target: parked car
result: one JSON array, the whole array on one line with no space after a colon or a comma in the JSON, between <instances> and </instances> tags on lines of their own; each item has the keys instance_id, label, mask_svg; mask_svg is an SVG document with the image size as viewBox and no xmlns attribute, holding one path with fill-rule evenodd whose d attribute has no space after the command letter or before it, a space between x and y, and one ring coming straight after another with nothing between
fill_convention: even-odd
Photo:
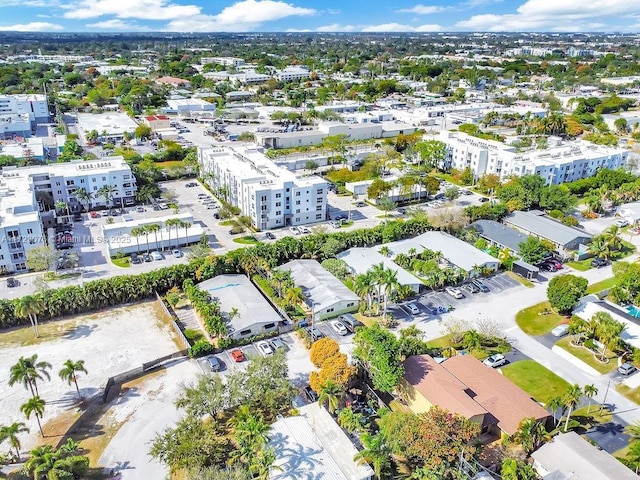
<instances>
[{"instance_id":1,"label":"parked car","mask_svg":"<svg viewBox=\"0 0 640 480\"><path fill-rule=\"evenodd\" d=\"M162 260L164 259L164 255L160 252L156 251L152 251L151 254L152 258L157 261Z\"/></svg>"},{"instance_id":2,"label":"parked car","mask_svg":"<svg viewBox=\"0 0 640 480\"><path fill-rule=\"evenodd\" d=\"M276 239L276 236L272 233L267 231L265 235L267 239L274 240Z\"/></svg>"},{"instance_id":3,"label":"parked car","mask_svg":"<svg viewBox=\"0 0 640 480\"><path fill-rule=\"evenodd\" d=\"M311 231L308 227L300 226L299 229L300 233L305 234L310 234L311 232Z\"/></svg>"},{"instance_id":4,"label":"parked car","mask_svg":"<svg viewBox=\"0 0 640 480\"><path fill-rule=\"evenodd\" d=\"M557 337L562 337L568 334L569 326L568 324L561 324L552 329L550 333L554 336Z\"/></svg>"},{"instance_id":5,"label":"parked car","mask_svg":"<svg viewBox=\"0 0 640 480\"><path fill-rule=\"evenodd\" d=\"M478 279L473 279L471 283L480 289L481 292L486 293L490 291L490 290L482 280Z\"/></svg>"},{"instance_id":6,"label":"parked car","mask_svg":"<svg viewBox=\"0 0 640 480\"><path fill-rule=\"evenodd\" d=\"M289 228L289 231L295 235L300 235L301 232L299 228L294 226Z\"/></svg>"},{"instance_id":7,"label":"parked car","mask_svg":"<svg viewBox=\"0 0 640 480\"><path fill-rule=\"evenodd\" d=\"M365 207L367 205L366 202L363 201L359 201L355 203L355 206L358 207Z\"/></svg>"},{"instance_id":8,"label":"parked car","mask_svg":"<svg viewBox=\"0 0 640 480\"><path fill-rule=\"evenodd\" d=\"M555 272L558 270L557 269L554 264L544 262L540 264L539 263L539 268L545 271L551 272Z\"/></svg>"},{"instance_id":9,"label":"parked car","mask_svg":"<svg viewBox=\"0 0 640 480\"><path fill-rule=\"evenodd\" d=\"M173 256L176 258L181 258L185 255L184 254L180 249L174 249L172 252Z\"/></svg>"},{"instance_id":10,"label":"parked car","mask_svg":"<svg viewBox=\"0 0 640 480\"><path fill-rule=\"evenodd\" d=\"M197 185L197 183L195 182L189 182L184 185L187 187L196 187Z\"/></svg>"},{"instance_id":11,"label":"parked car","mask_svg":"<svg viewBox=\"0 0 640 480\"><path fill-rule=\"evenodd\" d=\"M460 191L462 195L471 195L474 193L469 190L463 189L460 190Z\"/></svg>"},{"instance_id":12,"label":"parked car","mask_svg":"<svg viewBox=\"0 0 640 480\"><path fill-rule=\"evenodd\" d=\"M145 208L141 206L137 206L139 207L136 207L136 212L140 213L144 213L145 212Z\"/></svg>"},{"instance_id":13,"label":"parked car","mask_svg":"<svg viewBox=\"0 0 640 480\"><path fill-rule=\"evenodd\" d=\"M73 216L73 221L76 222L81 222L82 220L82 215L79 213L75 213Z\"/></svg>"},{"instance_id":14,"label":"parked car","mask_svg":"<svg viewBox=\"0 0 640 480\"><path fill-rule=\"evenodd\" d=\"M471 282L469 283L465 283L462 287L464 290L472 294L479 293L480 291L479 287L478 287Z\"/></svg>"},{"instance_id":15,"label":"parked car","mask_svg":"<svg viewBox=\"0 0 640 480\"><path fill-rule=\"evenodd\" d=\"M233 360L237 363L243 362L245 359L244 353L239 349L234 349L229 352Z\"/></svg>"},{"instance_id":16,"label":"parked car","mask_svg":"<svg viewBox=\"0 0 640 480\"><path fill-rule=\"evenodd\" d=\"M333 222L329 222L329 225L335 229L339 229L340 227L340 226L339 222L335 222L331 221Z\"/></svg>"},{"instance_id":17,"label":"parked car","mask_svg":"<svg viewBox=\"0 0 640 480\"><path fill-rule=\"evenodd\" d=\"M348 218L347 214L343 213L338 213L334 218L334 220L338 220L336 221L343 220L347 220Z\"/></svg>"},{"instance_id":18,"label":"parked car","mask_svg":"<svg viewBox=\"0 0 640 480\"><path fill-rule=\"evenodd\" d=\"M629 225L628 221L624 219L618 219L617 221L616 219L615 225L616 225L621 228L625 227Z\"/></svg>"},{"instance_id":19,"label":"parked car","mask_svg":"<svg viewBox=\"0 0 640 480\"><path fill-rule=\"evenodd\" d=\"M547 263L551 264L556 267L557 270L562 269L563 269L563 264L559 261L555 259L551 258L550 258L543 260L543 263Z\"/></svg>"},{"instance_id":20,"label":"parked car","mask_svg":"<svg viewBox=\"0 0 640 480\"><path fill-rule=\"evenodd\" d=\"M310 402L314 402L318 400L318 394L308 385L303 388L303 392L305 396Z\"/></svg>"},{"instance_id":21,"label":"parked car","mask_svg":"<svg viewBox=\"0 0 640 480\"><path fill-rule=\"evenodd\" d=\"M633 373L637 370L635 366L627 362L625 362L617 368L617 371L621 374L627 376Z\"/></svg>"},{"instance_id":22,"label":"parked car","mask_svg":"<svg viewBox=\"0 0 640 480\"><path fill-rule=\"evenodd\" d=\"M407 308L410 312L413 315L417 315L421 312L420 311L418 307L415 303L409 303L408 305L407 303Z\"/></svg>"},{"instance_id":23,"label":"parked car","mask_svg":"<svg viewBox=\"0 0 640 480\"><path fill-rule=\"evenodd\" d=\"M143 258L144 262L151 262L153 260L150 254L146 252L143 254Z\"/></svg>"},{"instance_id":24,"label":"parked car","mask_svg":"<svg viewBox=\"0 0 640 480\"><path fill-rule=\"evenodd\" d=\"M276 338L272 338L269 342L275 351L280 350L284 350L284 351L288 350L288 348L281 338L277 337Z\"/></svg>"},{"instance_id":25,"label":"parked car","mask_svg":"<svg viewBox=\"0 0 640 480\"><path fill-rule=\"evenodd\" d=\"M454 298L459 299L460 299L464 298L464 294L457 288L449 286L445 288L445 292Z\"/></svg>"},{"instance_id":26,"label":"parked car","mask_svg":"<svg viewBox=\"0 0 640 480\"><path fill-rule=\"evenodd\" d=\"M196 196L200 199L207 198L208 196L208 195L204 193L200 193Z\"/></svg>"},{"instance_id":27,"label":"parked car","mask_svg":"<svg viewBox=\"0 0 640 480\"><path fill-rule=\"evenodd\" d=\"M610 263L609 260L598 257L595 257L591 262L591 266L597 268L599 268L607 265Z\"/></svg>"},{"instance_id":28,"label":"parked car","mask_svg":"<svg viewBox=\"0 0 640 480\"><path fill-rule=\"evenodd\" d=\"M350 332L355 333L356 326L357 327L364 325L354 317L356 316L349 313L338 316L339 319L345 326Z\"/></svg>"},{"instance_id":29,"label":"parked car","mask_svg":"<svg viewBox=\"0 0 640 480\"><path fill-rule=\"evenodd\" d=\"M6 283L8 288L13 288L17 286L17 282L14 277L9 277L8 279L7 277Z\"/></svg>"},{"instance_id":30,"label":"parked car","mask_svg":"<svg viewBox=\"0 0 640 480\"><path fill-rule=\"evenodd\" d=\"M407 211L406 208L402 207L398 208L397 207L397 212L401 214L401 215L405 215Z\"/></svg>"},{"instance_id":31,"label":"parked car","mask_svg":"<svg viewBox=\"0 0 640 480\"><path fill-rule=\"evenodd\" d=\"M483 361L483 364L490 367L495 368L496 368L505 364L506 362L506 358L501 354L494 354Z\"/></svg>"},{"instance_id":32,"label":"parked car","mask_svg":"<svg viewBox=\"0 0 640 480\"><path fill-rule=\"evenodd\" d=\"M266 357L271 355L275 353L275 351L271 345L266 341L262 340L264 341L260 341L255 344L257 351L262 355Z\"/></svg>"},{"instance_id":33,"label":"parked car","mask_svg":"<svg viewBox=\"0 0 640 480\"><path fill-rule=\"evenodd\" d=\"M314 342L320 339L325 337L325 336L318 328L314 326L315 327L309 327L305 329L305 331L309 338Z\"/></svg>"},{"instance_id":34,"label":"parked car","mask_svg":"<svg viewBox=\"0 0 640 480\"><path fill-rule=\"evenodd\" d=\"M344 336L348 334L349 333L345 325L338 320L335 320L330 322L330 324L333 330L339 335Z\"/></svg>"},{"instance_id":35,"label":"parked car","mask_svg":"<svg viewBox=\"0 0 640 480\"><path fill-rule=\"evenodd\" d=\"M130 263L133 264L138 264L142 263L142 261L138 255L136 253L132 253L130 257Z\"/></svg>"},{"instance_id":36,"label":"parked car","mask_svg":"<svg viewBox=\"0 0 640 480\"><path fill-rule=\"evenodd\" d=\"M100 214L98 212L92 211L88 213L91 218L96 218L100 217Z\"/></svg>"},{"instance_id":37,"label":"parked car","mask_svg":"<svg viewBox=\"0 0 640 480\"><path fill-rule=\"evenodd\" d=\"M241 230L237 230L233 228L229 230L229 234L232 235L236 235L241 233Z\"/></svg>"},{"instance_id":38,"label":"parked car","mask_svg":"<svg viewBox=\"0 0 640 480\"><path fill-rule=\"evenodd\" d=\"M213 218L216 219L220 219L220 216L218 212L214 212L213 214Z\"/></svg>"},{"instance_id":39,"label":"parked car","mask_svg":"<svg viewBox=\"0 0 640 480\"><path fill-rule=\"evenodd\" d=\"M479 202L484 203L489 201L489 198L487 197L481 197L479 200Z\"/></svg>"},{"instance_id":40,"label":"parked car","mask_svg":"<svg viewBox=\"0 0 640 480\"><path fill-rule=\"evenodd\" d=\"M207 357L207 363L211 371L212 372L216 372L220 371L221 367L221 364L218 358L214 355L210 355L208 356Z\"/></svg>"}]
</instances>

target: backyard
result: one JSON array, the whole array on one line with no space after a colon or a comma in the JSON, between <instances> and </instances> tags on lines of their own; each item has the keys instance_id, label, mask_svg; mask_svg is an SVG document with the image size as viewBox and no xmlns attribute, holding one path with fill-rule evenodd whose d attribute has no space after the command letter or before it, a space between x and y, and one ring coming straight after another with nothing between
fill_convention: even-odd
<instances>
[{"instance_id":1,"label":"backyard","mask_svg":"<svg viewBox=\"0 0 640 480\"><path fill-rule=\"evenodd\" d=\"M546 404L551 398L564 395L569 387L569 383L557 375L538 363L532 360L523 360L509 364L502 368L502 374L533 397L537 401Z\"/></svg>"}]
</instances>

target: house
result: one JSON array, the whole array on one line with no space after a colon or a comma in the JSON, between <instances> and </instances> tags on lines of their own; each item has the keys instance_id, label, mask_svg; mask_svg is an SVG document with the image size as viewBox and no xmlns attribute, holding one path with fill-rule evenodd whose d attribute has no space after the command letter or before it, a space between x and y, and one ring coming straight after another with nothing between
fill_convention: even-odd
<instances>
[{"instance_id":1,"label":"house","mask_svg":"<svg viewBox=\"0 0 640 480\"><path fill-rule=\"evenodd\" d=\"M545 423L551 415L525 392L496 370L486 366L472 355L463 355L452 357L439 364L429 355L407 357L404 363L405 372L401 387L409 408L415 413L428 411L432 406L437 406L450 412L459 414L472 421L480 424L482 433L514 435L523 419L532 417Z\"/></svg>"},{"instance_id":2,"label":"house","mask_svg":"<svg viewBox=\"0 0 640 480\"><path fill-rule=\"evenodd\" d=\"M170 120L167 116L163 115L158 115L156 116L150 115L144 117L144 124L146 125L154 131L168 129L171 127Z\"/></svg>"},{"instance_id":3,"label":"house","mask_svg":"<svg viewBox=\"0 0 640 480\"><path fill-rule=\"evenodd\" d=\"M191 84L189 80L173 77L166 76L155 79L155 83L158 85L167 85L176 88L182 87L185 88L190 88Z\"/></svg>"},{"instance_id":4,"label":"house","mask_svg":"<svg viewBox=\"0 0 640 480\"><path fill-rule=\"evenodd\" d=\"M499 262L496 258L453 236L447 233L439 231L429 231L415 237L390 243L386 245L394 256L400 254L406 254L411 250L415 250L417 254L427 249L436 252L440 252L445 259L452 265L464 271L469 276L475 276L482 270L496 271L499 266Z\"/></svg>"},{"instance_id":5,"label":"house","mask_svg":"<svg viewBox=\"0 0 640 480\"><path fill-rule=\"evenodd\" d=\"M219 303L221 312L228 317L228 333L231 338L236 339L245 338L266 333L278 331L279 326L283 324L283 320L276 311L261 293L251 282L247 276L238 274L220 275L195 285L200 289L209 293L212 300ZM229 312L236 312L237 308L237 314L233 315Z\"/></svg>"},{"instance_id":6,"label":"house","mask_svg":"<svg viewBox=\"0 0 640 480\"><path fill-rule=\"evenodd\" d=\"M491 220L478 220L469 226L477 231L480 237L484 239L490 244L495 245L501 249L508 249L512 254L519 255L519 244L526 242L528 236L501 223Z\"/></svg>"},{"instance_id":7,"label":"house","mask_svg":"<svg viewBox=\"0 0 640 480\"><path fill-rule=\"evenodd\" d=\"M357 311L359 307L360 298L317 261L312 259L306 260L302 259L290 261L279 268L290 272L293 280L297 286L301 287L306 297L306 302L309 307L317 316L319 320L336 317L341 314Z\"/></svg>"},{"instance_id":8,"label":"house","mask_svg":"<svg viewBox=\"0 0 640 480\"><path fill-rule=\"evenodd\" d=\"M524 233L551 242L555 247L558 253L564 257L569 257L573 251L577 250L580 246L591 242L592 236L584 231L576 228L565 225L547 216L542 212L538 210L533 210L529 211L515 211L503 220L505 224L519 230Z\"/></svg>"},{"instance_id":9,"label":"house","mask_svg":"<svg viewBox=\"0 0 640 480\"><path fill-rule=\"evenodd\" d=\"M384 267L397 272L397 279L399 284L410 286L415 292L419 292L425 284L412 274L406 270L394 263L390 258L386 257L373 248L355 247L340 253L336 257L345 261L355 275L363 274L370 270L373 266L382 263Z\"/></svg>"},{"instance_id":10,"label":"house","mask_svg":"<svg viewBox=\"0 0 640 480\"><path fill-rule=\"evenodd\" d=\"M534 460L534 470L545 480L638 480L640 477L607 452L593 445L573 431L556 435L551 442L545 444L531 455Z\"/></svg>"},{"instance_id":11,"label":"house","mask_svg":"<svg viewBox=\"0 0 640 480\"><path fill-rule=\"evenodd\" d=\"M327 410L316 402L299 408L299 415L281 418L271 425L270 434L270 445L275 451L277 456L274 465L280 467L271 469L269 480L315 480L319 479L334 480L370 480L375 473L368 464L359 465L354 460L357 450L344 432L337 424Z\"/></svg>"}]
</instances>

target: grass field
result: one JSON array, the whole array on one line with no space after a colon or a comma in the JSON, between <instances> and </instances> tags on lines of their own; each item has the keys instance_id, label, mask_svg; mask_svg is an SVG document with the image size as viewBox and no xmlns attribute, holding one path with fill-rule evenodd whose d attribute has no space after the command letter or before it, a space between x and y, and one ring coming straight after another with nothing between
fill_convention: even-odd
<instances>
[{"instance_id":1,"label":"grass field","mask_svg":"<svg viewBox=\"0 0 640 480\"><path fill-rule=\"evenodd\" d=\"M620 384L616 388L616 390L628 399L635 403L640 405L640 388L636 388L634 389L625 385Z\"/></svg>"},{"instance_id":2,"label":"grass field","mask_svg":"<svg viewBox=\"0 0 640 480\"><path fill-rule=\"evenodd\" d=\"M562 396L566 391L569 386L568 382L538 363L532 360L521 360L503 367L502 371L505 376L529 394L537 401L545 404L552 398L556 396Z\"/></svg>"},{"instance_id":3,"label":"grass field","mask_svg":"<svg viewBox=\"0 0 640 480\"><path fill-rule=\"evenodd\" d=\"M607 353L608 363L603 363L594 358L594 354L587 349L582 347L578 347L571 345L571 337L568 336L558 341L556 345L570 353L602 374L612 372L617 366L616 355L609 351Z\"/></svg>"},{"instance_id":4,"label":"grass field","mask_svg":"<svg viewBox=\"0 0 640 480\"><path fill-rule=\"evenodd\" d=\"M127 255L126 257L117 258L112 256L111 260L113 264L122 268L129 268L130 266L130 259Z\"/></svg>"},{"instance_id":5,"label":"grass field","mask_svg":"<svg viewBox=\"0 0 640 480\"><path fill-rule=\"evenodd\" d=\"M579 271L586 271L592 268L591 264L592 258L587 258L589 259L585 259L577 261L566 262L566 265Z\"/></svg>"},{"instance_id":6,"label":"grass field","mask_svg":"<svg viewBox=\"0 0 640 480\"><path fill-rule=\"evenodd\" d=\"M254 236L245 236L238 238L234 238L233 240L235 243L244 244L254 245L260 243Z\"/></svg>"},{"instance_id":7,"label":"grass field","mask_svg":"<svg viewBox=\"0 0 640 480\"><path fill-rule=\"evenodd\" d=\"M522 310L516 314L516 321L519 327L526 333L533 336L543 335L549 332L555 327L562 323L566 323L568 320L565 316L560 315L553 310L549 302L543 302Z\"/></svg>"},{"instance_id":8,"label":"grass field","mask_svg":"<svg viewBox=\"0 0 640 480\"><path fill-rule=\"evenodd\" d=\"M616 281L615 277L613 277L594 283L588 286L587 293L592 294L600 292L611 288L615 285Z\"/></svg>"},{"instance_id":9,"label":"grass field","mask_svg":"<svg viewBox=\"0 0 640 480\"><path fill-rule=\"evenodd\" d=\"M511 278L517 281L526 287L530 288L534 288L534 284L530 281L515 273L511 271L506 271L505 273Z\"/></svg>"}]
</instances>

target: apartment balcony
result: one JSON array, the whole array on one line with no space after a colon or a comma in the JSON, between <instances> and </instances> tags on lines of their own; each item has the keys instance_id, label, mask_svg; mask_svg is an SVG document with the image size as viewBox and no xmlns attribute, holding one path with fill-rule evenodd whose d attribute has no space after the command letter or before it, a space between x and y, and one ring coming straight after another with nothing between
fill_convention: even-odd
<instances>
[{"instance_id":1,"label":"apartment balcony","mask_svg":"<svg viewBox=\"0 0 640 480\"><path fill-rule=\"evenodd\" d=\"M8 247L10 251L16 251L20 250L20 252L23 248L23 244L20 240L20 242L10 242L12 241L8 242Z\"/></svg>"}]
</instances>

